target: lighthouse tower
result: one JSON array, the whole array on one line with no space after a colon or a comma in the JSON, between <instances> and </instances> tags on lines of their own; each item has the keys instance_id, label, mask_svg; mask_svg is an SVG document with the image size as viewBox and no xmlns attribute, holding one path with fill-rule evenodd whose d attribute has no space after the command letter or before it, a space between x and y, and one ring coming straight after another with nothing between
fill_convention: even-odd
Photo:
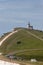
<instances>
[{"instance_id":1,"label":"lighthouse tower","mask_svg":"<svg viewBox=\"0 0 43 65\"><path fill-rule=\"evenodd\" d=\"M33 26L30 25L30 21L28 24L28 29L33 30Z\"/></svg>"},{"instance_id":2,"label":"lighthouse tower","mask_svg":"<svg viewBox=\"0 0 43 65\"><path fill-rule=\"evenodd\" d=\"M28 24L28 29L30 26L30 21Z\"/></svg>"}]
</instances>

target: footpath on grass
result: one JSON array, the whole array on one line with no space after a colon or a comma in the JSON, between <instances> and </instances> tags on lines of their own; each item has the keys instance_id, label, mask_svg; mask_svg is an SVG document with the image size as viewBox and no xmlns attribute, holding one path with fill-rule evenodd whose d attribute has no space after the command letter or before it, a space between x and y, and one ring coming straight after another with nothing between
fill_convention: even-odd
<instances>
[{"instance_id":1,"label":"footpath on grass","mask_svg":"<svg viewBox=\"0 0 43 65\"><path fill-rule=\"evenodd\" d=\"M2 44L2 43L12 35L15 33L16 33L21 29L14 31L13 31L9 34L6 36L5 35L5 39L4 37L0 42L0 47Z\"/></svg>"},{"instance_id":2,"label":"footpath on grass","mask_svg":"<svg viewBox=\"0 0 43 65\"><path fill-rule=\"evenodd\" d=\"M28 31L27 32L27 33L40 40L43 41L43 39L32 33Z\"/></svg>"}]
</instances>

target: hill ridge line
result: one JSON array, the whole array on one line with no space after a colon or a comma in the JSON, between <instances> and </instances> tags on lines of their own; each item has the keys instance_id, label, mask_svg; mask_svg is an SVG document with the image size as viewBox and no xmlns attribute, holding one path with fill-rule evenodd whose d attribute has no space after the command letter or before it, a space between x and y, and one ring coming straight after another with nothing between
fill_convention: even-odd
<instances>
[{"instance_id":1,"label":"hill ridge line","mask_svg":"<svg viewBox=\"0 0 43 65\"><path fill-rule=\"evenodd\" d=\"M21 29L14 31L13 31L9 34L6 36L5 37L5 38L0 41L0 46L1 46L3 42L13 34L19 31Z\"/></svg>"},{"instance_id":2,"label":"hill ridge line","mask_svg":"<svg viewBox=\"0 0 43 65\"><path fill-rule=\"evenodd\" d=\"M13 31L9 34L6 36L5 37L5 38L0 41L0 47L4 41L13 34L19 31L20 30L21 30L23 29L19 29L15 31ZM40 37L34 34L29 31L26 31L27 33L31 35L40 40L43 41L43 39L42 38L38 38Z\"/></svg>"}]
</instances>

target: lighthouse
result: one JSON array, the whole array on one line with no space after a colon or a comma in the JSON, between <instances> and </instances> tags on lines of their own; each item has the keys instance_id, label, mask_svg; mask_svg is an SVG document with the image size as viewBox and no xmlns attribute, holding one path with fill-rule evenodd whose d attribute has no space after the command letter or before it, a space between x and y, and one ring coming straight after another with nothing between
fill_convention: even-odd
<instances>
[{"instance_id":1,"label":"lighthouse","mask_svg":"<svg viewBox=\"0 0 43 65\"><path fill-rule=\"evenodd\" d=\"M30 21L28 24L28 29L33 30L33 26L30 25Z\"/></svg>"}]
</instances>

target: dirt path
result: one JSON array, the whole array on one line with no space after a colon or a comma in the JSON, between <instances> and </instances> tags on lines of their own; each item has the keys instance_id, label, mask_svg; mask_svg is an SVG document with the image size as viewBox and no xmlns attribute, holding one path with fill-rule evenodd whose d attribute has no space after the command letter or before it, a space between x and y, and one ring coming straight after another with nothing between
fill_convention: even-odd
<instances>
[{"instance_id":1,"label":"dirt path","mask_svg":"<svg viewBox=\"0 0 43 65\"><path fill-rule=\"evenodd\" d=\"M19 31L20 30L15 30L17 31L13 31L9 34L3 39L0 41L0 47L4 41L13 34Z\"/></svg>"},{"instance_id":2,"label":"dirt path","mask_svg":"<svg viewBox=\"0 0 43 65\"><path fill-rule=\"evenodd\" d=\"M27 33L40 40L43 41L43 39L32 33L28 31L27 32Z\"/></svg>"},{"instance_id":3,"label":"dirt path","mask_svg":"<svg viewBox=\"0 0 43 65\"><path fill-rule=\"evenodd\" d=\"M21 60L20 62L19 60L12 60L12 59L10 59L2 55L0 56L0 60L5 61L5 62L15 63L20 65L33 65L29 63L28 61L23 61ZM7 65L6 63L4 64L3 65ZM1 64L2 65L2 64ZM11 65L12 65L12 64Z\"/></svg>"}]
</instances>

